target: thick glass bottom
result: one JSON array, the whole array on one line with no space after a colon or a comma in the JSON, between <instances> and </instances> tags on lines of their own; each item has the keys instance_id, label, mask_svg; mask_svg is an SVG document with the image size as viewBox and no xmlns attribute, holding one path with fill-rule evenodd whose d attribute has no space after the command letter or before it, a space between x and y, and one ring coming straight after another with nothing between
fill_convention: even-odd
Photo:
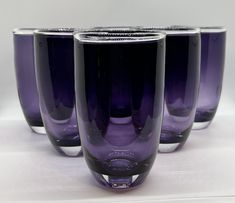
<instances>
[{"instance_id":1,"label":"thick glass bottom","mask_svg":"<svg viewBox=\"0 0 235 203\"><path fill-rule=\"evenodd\" d=\"M217 108L212 108L214 109L197 109L195 117L195 122L206 122L210 121L214 118L216 111Z\"/></svg>"},{"instance_id":2,"label":"thick glass bottom","mask_svg":"<svg viewBox=\"0 0 235 203\"><path fill-rule=\"evenodd\" d=\"M30 126L30 127L34 133L41 134L46 134L46 131L44 127L42 126Z\"/></svg>"},{"instance_id":3,"label":"thick glass bottom","mask_svg":"<svg viewBox=\"0 0 235 203\"><path fill-rule=\"evenodd\" d=\"M149 172L151 168L155 158L156 152L151 155L144 160L140 160L136 157L129 157L129 153L125 154L124 151L121 155L116 153L111 153L114 155L111 157L109 156L103 159L98 159L92 155L83 147L83 152L87 163L95 178L101 185L107 188L117 190L128 190L137 186L142 183Z\"/></svg>"},{"instance_id":4,"label":"thick glass bottom","mask_svg":"<svg viewBox=\"0 0 235 203\"><path fill-rule=\"evenodd\" d=\"M158 151L161 153L170 153L179 150L185 143L191 131L192 127L191 125L190 127L185 130L181 132L177 132L169 129L162 129L160 138L160 142Z\"/></svg>"},{"instance_id":5,"label":"thick glass bottom","mask_svg":"<svg viewBox=\"0 0 235 203\"><path fill-rule=\"evenodd\" d=\"M91 171L97 182L104 187L114 191L124 191L133 189L139 186L145 179L149 172L150 171L140 174L133 175L127 176L113 176L102 174L100 174L94 171Z\"/></svg>"},{"instance_id":6,"label":"thick glass bottom","mask_svg":"<svg viewBox=\"0 0 235 203\"><path fill-rule=\"evenodd\" d=\"M175 151L183 145L182 143L167 143L161 144L160 142L158 151L161 153L170 153Z\"/></svg>"},{"instance_id":7,"label":"thick glass bottom","mask_svg":"<svg viewBox=\"0 0 235 203\"><path fill-rule=\"evenodd\" d=\"M61 154L65 156L71 157L75 157L82 156L82 149L80 141L79 136L78 137L74 137L74 139L57 139L49 135L50 136L48 136L51 142L57 151Z\"/></svg>"},{"instance_id":8,"label":"thick glass bottom","mask_svg":"<svg viewBox=\"0 0 235 203\"><path fill-rule=\"evenodd\" d=\"M80 146L68 147L56 146L57 151L58 151L63 155L70 157L75 157L82 156L82 147Z\"/></svg>"},{"instance_id":9,"label":"thick glass bottom","mask_svg":"<svg viewBox=\"0 0 235 203\"><path fill-rule=\"evenodd\" d=\"M211 121L206 121L204 122L194 122L193 127L192 129L195 130L199 130L206 129L211 123Z\"/></svg>"}]
</instances>

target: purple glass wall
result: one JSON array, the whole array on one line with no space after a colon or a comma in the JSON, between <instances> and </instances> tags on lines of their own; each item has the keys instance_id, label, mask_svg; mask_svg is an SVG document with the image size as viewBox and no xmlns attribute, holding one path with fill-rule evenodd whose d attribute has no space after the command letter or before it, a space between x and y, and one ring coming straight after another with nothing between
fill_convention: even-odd
<instances>
[{"instance_id":1,"label":"purple glass wall","mask_svg":"<svg viewBox=\"0 0 235 203\"><path fill-rule=\"evenodd\" d=\"M219 103L222 87L223 76L224 68L225 54L226 34L226 30L221 27L206 27L201 29L201 71L200 88L196 114L195 120L194 124L193 129L202 129L207 127L211 122L214 117Z\"/></svg>"},{"instance_id":2,"label":"purple glass wall","mask_svg":"<svg viewBox=\"0 0 235 203\"><path fill-rule=\"evenodd\" d=\"M199 85L200 54L200 30L188 27L171 26L173 27L159 28L145 28L145 30L158 31L160 30L166 33L166 53L165 76L165 92L164 115L160 139L159 152L166 152L164 153L172 152L182 147L185 143L191 131L191 130L195 116Z\"/></svg>"},{"instance_id":3,"label":"purple glass wall","mask_svg":"<svg viewBox=\"0 0 235 203\"><path fill-rule=\"evenodd\" d=\"M45 133L45 129L44 129L39 106L39 101L36 83L34 57L33 33L35 29L17 29L13 31L14 43L14 54L15 68L18 94L22 110L26 120L28 124L33 131L37 133Z\"/></svg>"},{"instance_id":4,"label":"purple glass wall","mask_svg":"<svg viewBox=\"0 0 235 203\"><path fill-rule=\"evenodd\" d=\"M34 36L35 42L36 73L42 116L46 131L52 143L58 151L67 156L75 156L79 155L81 149L75 109L74 71L74 61L73 30L69 29L50 29L48 30L40 30L36 31Z\"/></svg>"},{"instance_id":5,"label":"purple glass wall","mask_svg":"<svg viewBox=\"0 0 235 203\"><path fill-rule=\"evenodd\" d=\"M164 83L165 34L137 34L123 31L109 31L105 33L96 32L75 35L75 82L78 122L84 154L87 164L96 180L102 185L107 188L118 190L130 189L142 183L146 177L150 170L154 161L158 147L160 131L162 119Z\"/></svg>"}]
</instances>

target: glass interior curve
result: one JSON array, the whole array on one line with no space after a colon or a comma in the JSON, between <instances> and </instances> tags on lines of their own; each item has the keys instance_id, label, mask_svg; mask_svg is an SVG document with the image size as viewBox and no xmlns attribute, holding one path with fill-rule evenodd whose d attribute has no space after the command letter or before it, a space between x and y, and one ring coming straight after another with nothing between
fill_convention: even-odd
<instances>
[{"instance_id":1,"label":"glass interior curve","mask_svg":"<svg viewBox=\"0 0 235 203\"><path fill-rule=\"evenodd\" d=\"M113 31L107 32L98 31L96 32L89 32L77 33L74 35L75 39L76 39L83 42L100 42L104 43L111 42L120 42L145 41L159 40L165 38L165 34L160 32L152 32L146 33L148 32L142 32L138 30L136 30L130 33L129 32L125 33L121 32L123 31L121 29L120 32L111 32Z\"/></svg>"}]
</instances>

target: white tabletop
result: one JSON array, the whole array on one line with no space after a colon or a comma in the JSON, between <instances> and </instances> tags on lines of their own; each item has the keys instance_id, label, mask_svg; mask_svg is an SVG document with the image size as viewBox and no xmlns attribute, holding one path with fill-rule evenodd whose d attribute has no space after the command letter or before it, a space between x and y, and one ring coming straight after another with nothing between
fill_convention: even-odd
<instances>
[{"instance_id":1,"label":"white tabletop","mask_svg":"<svg viewBox=\"0 0 235 203\"><path fill-rule=\"evenodd\" d=\"M212 125L207 129L199 131L193 131L186 144L182 150L171 154L158 154L156 161L148 177L141 187L131 191L122 193L118 193L107 191L99 187L91 175L82 157L76 158L70 158L59 155L53 148L48 140L46 135L40 135L32 133L23 119L13 120L12 116L0 119L0 202L4 202L8 201L13 202L23 201L56 202L59 200L63 202L131 202L172 202L176 203L181 202L235 202L235 114L229 113L229 106L227 105L223 112L218 114Z\"/></svg>"}]
</instances>

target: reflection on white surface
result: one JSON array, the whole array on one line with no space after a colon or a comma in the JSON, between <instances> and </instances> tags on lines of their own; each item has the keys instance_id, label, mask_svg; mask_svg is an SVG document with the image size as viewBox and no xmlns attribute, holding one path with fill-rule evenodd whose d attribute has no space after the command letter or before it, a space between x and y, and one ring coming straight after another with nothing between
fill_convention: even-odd
<instances>
[{"instance_id":1,"label":"reflection on white surface","mask_svg":"<svg viewBox=\"0 0 235 203\"><path fill-rule=\"evenodd\" d=\"M134 202L190 202L235 202L233 195L235 195L235 138L234 134L235 130L235 114L233 115L218 115L210 127L202 131L193 131L187 143L181 151L169 154L159 154L149 176L142 186L132 191L121 193L115 193L107 191L99 187L93 179L87 167L83 158L69 158L61 156L53 149L46 136L32 133L25 122L21 120L16 121L0 120L0 166L1 170L0 177L0 202L9 201L31 201L36 200L41 201L52 202L58 200L64 200L72 202Z\"/></svg>"},{"instance_id":2,"label":"reflection on white surface","mask_svg":"<svg viewBox=\"0 0 235 203\"><path fill-rule=\"evenodd\" d=\"M63 200L67 202L118 202L172 202L209 202L235 202L235 133L235 114L234 101L223 96L215 119L209 128L201 131L193 131L186 144L181 151L169 154L159 154L149 176L142 186L135 190L124 193L117 193L109 192L99 187L93 179L87 167L83 158L69 158L61 156L54 150L45 135L39 135L32 133L24 120L18 100L14 99L10 100L4 104L4 108L0 108L0 202L9 201L31 201L36 200L42 202L55 202L58 200Z\"/></svg>"}]
</instances>

